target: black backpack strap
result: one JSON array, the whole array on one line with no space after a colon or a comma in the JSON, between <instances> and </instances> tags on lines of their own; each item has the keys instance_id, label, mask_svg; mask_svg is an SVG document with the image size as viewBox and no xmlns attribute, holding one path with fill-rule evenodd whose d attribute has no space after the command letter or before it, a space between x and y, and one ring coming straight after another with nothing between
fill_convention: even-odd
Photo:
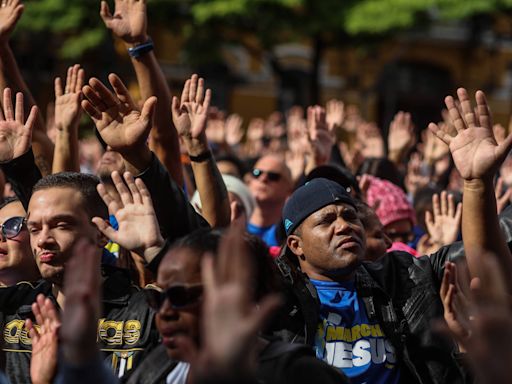
<instances>
[{"instance_id":1,"label":"black backpack strap","mask_svg":"<svg viewBox=\"0 0 512 384\"><path fill-rule=\"evenodd\" d=\"M281 255L275 260L277 266L284 281L288 296L288 302L290 323L294 324L293 328L304 336L306 344L313 345L318 324L319 318L318 310L320 305L318 295L316 289L305 274L304 274L291 262L286 254L286 251L282 251ZM300 331L298 328L300 322Z\"/></svg>"}]
</instances>

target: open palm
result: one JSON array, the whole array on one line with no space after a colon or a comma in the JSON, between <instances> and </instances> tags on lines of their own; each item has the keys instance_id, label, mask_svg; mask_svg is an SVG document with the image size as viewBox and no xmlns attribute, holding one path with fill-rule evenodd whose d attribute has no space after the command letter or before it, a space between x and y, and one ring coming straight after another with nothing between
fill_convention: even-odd
<instances>
[{"instance_id":1,"label":"open palm","mask_svg":"<svg viewBox=\"0 0 512 384\"><path fill-rule=\"evenodd\" d=\"M465 180L478 179L492 177L505 158L512 144L512 135L506 138L504 142L498 145L492 133L492 124L490 112L483 91L476 92L477 114L473 110L466 89L460 88L457 92L462 110L458 109L453 98L449 95L445 100L452 122L457 132L456 136L451 136L445 127L431 123L429 127L435 135L448 145L457 169Z\"/></svg>"},{"instance_id":2,"label":"open palm","mask_svg":"<svg viewBox=\"0 0 512 384\"><path fill-rule=\"evenodd\" d=\"M4 0L2 6L0 9L0 41L8 39L11 33L15 27L17 22L23 13L24 7L19 0Z\"/></svg>"},{"instance_id":3,"label":"open palm","mask_svg":"<svg viewBox=\"0 0 512 384\"><path fill-rule=\"evenodd\" d=\"M489 129L482 127L473 127L460 131L450 142L449 147L455 164L463 179L472 179L481 178L485 176L496 172L501 162L498 162L502 153L502 149L496 142Z\"/></svg>"},{"instance_id":4,"label":"open palm","mask_svg":"<svg viewBox=\"0 0 512 384\"><path fill-rule=\"evenodd\" d=\"M93 77L83 89L83 93L87 99L82 101L82 106L86 112L90 115L103 139L113 150L122 153L126 151L145 146L152 124L152 118L157 99L155 97L151 97L145 101L141 111L139 111L129 94L125 86L117 75L111 73L109 80L115 92L110 91L102 82Z\"/></svg>"},{"instance_id":5,"label":"open palm","mask_svg":"<svg viewBox=\"0 0 512 384\"><path fill-rule=\"evenodd\" d=\"M85 74L84 70L78 65L70 66L68 69L65 87L63 88L61 78L55 78L55 123L58 129L63 129L72 127L76 127L80 120L82 109L81 110L82 90Z\"/></svg>"},{"instance_id":6,"label":"open palm","mask_svg":"<svg viewBox=\"0 0 512 384\"><path fill-rule=\"evenodd\" d=\"M127 172L124 176L124 182L118 172L112 172L112 179L119 195L120 199L116 199L108 193L103 185L99 184L97 190L110 211L115 216L119 226L117 231L109 226L100 218L96 217L93 221L101 232L111 240L117 243L124 248L141 255L149 248L154 247L158 244L164 243L161 237L158 223L149 192L143 182L139 179L135 180L131 174Z\"/></svg>"},{"instance_id":7,"label":"open palm","mask_svg":"<svg viewBox=\"0 0 512 384\"><path fill-rule=\"evenodd\" d=\"M30 147L33 126L37 115L37 107L33 107L26 122L24 122L23 96L21 92L16 95L16 107L13 109L11 97L11 89L5 88L3 95L3 111L0 107L0 162L7 162L24 154Z\"/></svg>"},{"instance_id":8,"label":"open palm","mask_svg":"<svg viewBox=\"0 0 512 384\"><path fill-rule=\"evenodd\" d=\"M114 15L111 14L108 5L106 1L102 1L101 6L100 14L107 28L111 29L116 36L128 43L133 43L140 42L146 38L146 26L147 22L146 11L146 0L115 0L115 10Z\"/></svg>"},{"instance_id":9,"label":"open palm","mask_svg":"<svg viewBox=\"0 0 512 384\"><path fill-rule=\"evenodd\" d=\"M119 105L108 109L103 112L101 119L97 121L96 125L104 141L114 150L122 153L123 149L126 149L140 142L144 143L151 127L150 121L142 119L140 111L135 110L131 110L125 105Z\"/></svg>"},{"instance_id":10,"label":"open palm","mask_svg":"<svg viewBox=\"0 0 512 384\"><path fill-rule=\"evenodd\" d=\"M31 378L34 383L41 383L52 382L56 372L58 351L58 334L61 324L56 308L52 301L41 294L39 294L32 306L32 311L38 325L36 325L29 319L26 320L26 327L32 341L32 351L30 369Z\"/></svg>"},{"instance_id":11,"label":"open palm","mask_svg":"<svg viewBox=\"0 0 512 384\"><path fill-rule=\"evenodd\" d=\"M199 78L197 74L193 74L185 83L182 93L180 102L175 96L172 101L172 111L173 121L180 136L189 139L196 139L205 134L206 127L208 119L208 113L211 97L211 90L207 89L205 92L204 79Z\"/></svg>"}]
</instances>

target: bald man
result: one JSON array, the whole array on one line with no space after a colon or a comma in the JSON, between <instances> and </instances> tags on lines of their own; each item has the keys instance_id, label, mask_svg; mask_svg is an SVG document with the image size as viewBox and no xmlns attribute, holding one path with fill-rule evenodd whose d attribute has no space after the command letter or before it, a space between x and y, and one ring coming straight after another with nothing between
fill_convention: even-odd
<instances>
[{"instance_id":1,"label":"bald man","mask_svg":"<svg viewBox=\"0 0 512 384\"><path fill-rule=\"evenodd\" d=\"M281 219L281 212L286 200L291 193L293 188L293 184L291 174L285 162L284 157L277 155L266 155L258 160L251 172L248 184L250 190L256 202L256 206L250 219L247 228L248 232L259 237L265 241L268 246L276 246L280 245L276 237L276 228Z\"/></svg>"}]
</instances>

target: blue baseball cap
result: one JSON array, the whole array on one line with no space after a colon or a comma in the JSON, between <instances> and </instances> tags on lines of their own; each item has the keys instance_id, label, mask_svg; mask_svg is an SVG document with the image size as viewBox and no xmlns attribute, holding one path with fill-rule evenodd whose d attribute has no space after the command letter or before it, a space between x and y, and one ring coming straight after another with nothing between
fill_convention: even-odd
<instances>
[{"instance_id":1,"label":"blue baseball cap","mask_svg":"<svg viewBox=\"0 0 512 384\"><path fill-rule=\"evenodd\" d=\"M315 178L298 188L290 197L287 201L282 211L284 228L288 237L305 219L313 213L326 206L332 204L343 203L347 203L355 208L355 202L353 197L339 184L331 180L324 178Z\"/></svg>"}]
</instances>

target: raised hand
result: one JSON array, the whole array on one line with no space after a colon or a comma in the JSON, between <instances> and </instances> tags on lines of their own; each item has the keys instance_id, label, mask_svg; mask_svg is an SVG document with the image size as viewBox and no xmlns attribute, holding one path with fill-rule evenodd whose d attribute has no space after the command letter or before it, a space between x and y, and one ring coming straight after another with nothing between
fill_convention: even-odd
<instances>
[{"instance_id":1,"label":"raised hand","mask_svg":"<svg viewBox=\"0 0 512 384\"><path fill-rule=\"evenodd\" d=\"M210 107L208 117L206 131L206 136L209 142L215 143L221 145L225 144L225 121L226 117L224 112L215 107Z\"/></svg>"},{"instance_id":2,"label":"raised hand","mask_svg":"<svg viewBox=\"0 0 512 384\"><path fill-rule=\"evenodd\" d=\"M133 177L128 171L124 175L124 182L118 172L112 172L112 179L121 198L122 206L113 198L109 194L103 185L99 184L97 188L100 195L111 213L115 216L119 226L117 231L108 225L105 220L98 217L93 218L92 221L104 235L127 250L133 251L143 257L147 261L157 254L165 243L161 236L158 223L149 192L143 182L138 177L135 181Z\"/></svg>"},{"instance_id":3,"label":"raised hand","mask_svg":"<svg viewBox=\"0 0 512 384\"><path fill-rule=\"evenodd\" d=\"M495 138L497 143L500 144L505 140L507 133L505 127L504 127L500 124L494 124L493 127L493 134Z\"/></svg>"},{"instance_id":4,"label":"raised hand","mask_svg":"<svg viewBox=\"0 0 512 384\"><path fill-rule=\"evenodd\" d=\"M290 170L292 176L292 180L295 181L299 179L304 173L305 167L305 158L303 153L296 151L289 150L285 152L285 161L287 166Z\"/></svg>"},{"instance_id":5,"label":"raised hand","mask_svg":"<svg viewBox=\"0 0 512 384\"><path fill-rule=\"evenodd\" d=\"M456 241L460 229L462 214L462 203L459 203L455 208L454 198L452 194L448 194L446 191L442 191L440 197L437 193L432 196L433 212L427 211L425 213L425 222L430 238L430 243L436 245L438 250L441 246L450 244Z\"/></svg>"},{"instance_id":6,"label":"raised hand","mask_svg":"<svg viewBox=\"0 0 512 384\"><path fill-rule=\"evenodd\" d=\"M326 107L326 119L329 131L333 132L337 128L341 128L344 121L345 117L344 103L340 100L332 99L327 102Z\"/></svg>"},{"instance_id":7,"label":"raised hand","mask_svg":"<svg viewBox=\"0 0 512 384\"><path fill-rule=\"evenodd\" d=\"M24 10L24 6L20 0L2 0L0 7L0 42L5 42L9 39L10 35L15 27Z\"/></svg>"},{"instance_id":8,"label":"raised hand","mask_svg":"<svg viewBox=\"0 0 512 384\"><path fill-rule=\"evenodd\" d=\"M431 172L430 167L422 162L420 154L414 151L411 156L407 166L407 171L406 176L404 181L408 194L414 195L417 190L428 184L430 180L430 176Z\"/></svg>"},{"instance_id":9,"label":"raised hand","mask_svg":"<svg viewBox=\"0 0 512 384\"><path fill-rule=\"evenodd\" d=\"M427 165L431 166L441 159L449 153L449 147L443 142L437 139L437 138L431 130L427 129L422 131L422 141L423 157ZM440 129L450 134L452 125L444 123L439 124Z\"/></svg>"},{"instance_id":10,"label":"raised hand","mask_svg":"<svg viewBox=\"0 0 512 384\"><path fill-rule=\"evenodd\" d=\"M485 274L492 277L488 284L484 284L477 278L469 279L462 274L458 274L459 278L462 276L463 285L471 287L468 297L463 295L455 279L457 278L455 264L448 268L450 277L443 279L445 295L441 287L441 295L445 309L445 317L450 333L466 353L466 360L471 366L473 374L477 381L483 383L508 383L510 379L510 370L507 365L512 361L512 351L510 347L512 340L512 314L510 308L510 297L507 292L505 278L506 273L491 255L482 253L477 261L479 269Z\"/></svg>"},{"instance_id":11,"label":"raised hand","mask_svg":"<svg viewBox=\"0 0 512 384\"><path fill-rule=\"evenodd\" d=\"M500 173L501 177L506 185L508 186L512 186L512 155L509 154L502 165L500 169Z\"/></svg>"},{"instance_id":12,"label":"raised hand","mask_svg":"<svg viewBox=\"0 0 512 384\"><path fill-rule=\"evenodd\" d=\"M348 132L352 133L356 133L358 130L360 125L365 122L361 115L359 108L355 105L348 105L345 109L345 113L343 125L343 129Z\"/></svg>"},{"instance_id":13,"label":"raised hand","mask_svg":"<svg viewBox=\"0 0 512 384\"><path fill-rule=\"evenodd\" d=\"M325 109L319 106L310 106L307 110L307 127L309 135L309 140L312 154L315 160L315 166L321 165L326 163L330 160L332 146L334 145L334 139L328 128Z\"/></svg>"},{"instance_id":14,"label":"raised hand","mask_svg":"<svg viewBox=\"0 0 512 384\"><path fill-rule=\"evenodd\" d=\"M97 246L83 238L78 240L73 250L73 255L67 263L64 280L65 307L62 315L61 338L61 349L63 358L71 364L78 365L91 361L98 352L96 341L98 321L101 311L101 304L100 300L101 288L100 258L97 253Z\"/></svg>"},{"instance_id":15,"label":"raised hand","mask_svg":"<svg viewBox=\"0 0 512 384\"><path fill-rule=\"evenodd\" d=\"M186 81L181 96L180 102L177 97L173 97L172 102L172 111L173 121L178 132L184 141L190 155L197 155L205 152L208 148L208 143L205 132L207 127L209 109L211 97L211 89L204 90L204 78L199 78L197 74L193 74L191 78Z\"/></svg>"},{"instance_id":16,"label":"raised hand","mask_svg":"<svg viewBox=\"0 0 512 384\"><path fill-rule=\"evenodd\" d=\"M440 295L444 309L444 317L449 331L457 341L462 352L464 351L469 338L471 334L471 326L470 321L471 303L464 294L459 284L457 274L457 265L451 262L446 262L445 268L440 290Z\"/></svg>"},{"instance_id":17,"label":"raised hand","mask_svg":"<svg viewBox=\"0 0 512 384\"><path fill-rule=\"evenodd\" d=\"M381 132L378 126L374 123L363 123L359 125L357 134L358 140L362 148L362 155L366 158L374 157L379 158L384 157L384 140L382 136Z\"/></svg>"},{"instance_id":18,"label":"raised hand","mask_svg":"<svg viewBox=\"0 0 512 384\"><path fill-rule=\"evenodd\" d=\"M33 384L52 383L56 373L58 356L58 334L61 324L59 317L54 304L49 298L45 298L43 294L39 294L32 306L32 311L38 325L36 325L29 319L26 320L26 328L28 329L30 337L32 341L32 351L30 367L30 373Z\"/></svg>"},{"instance_id":19,"label":"raised hand","mask_svg":"<svg viewBox=\"0 0 512 384\"><path fill-rule=\"evenodd\" d=\"M86 98L82 103L82 108L89 114L96 126L103 140L115 151L120 152L124 157L126 153L137 151L142 148L146 149L146 142L152 126L153 115L157 99L155 97L151 97L145 101L140 112L128 92L126 87L117 75L111 73L108 78L115 92L110 91L100 80L93 78L89 80L89 84L83 87L83 92Z\"/></svg>"},{"instance_id":20,"label":"raised hand","mask_svg":"<svg viewBox=\"0 0 512 384\"><path fill-rule=\"evenodd\" d=\"M491 116L484 93L478 90L475 95L477 106L478 115L473 111L466 89L460 88L456 91L460 102L461 111L458 109L453 98L449 96L444 99L454 126L458 134L454 137L434 123L429 123L429 128L439 138L449 146L456 167L465 180L492 178L507 155L512 145L512 135L508 136L502 144L498 144L493 136Z\"/></svg>"},{"instance_id":21,"label":"raised hand","mask_svg":"<svg viewBox=\"0 0 512 384\"><path fill-rule=\"evenodd\" d=\"M415 143L414 126L412 123L410 113L399 111L394 117L389 127L388 142L388 149L390 157L393 161L400 161L402 156L413 147Z\"/></svg>"},{"instance_id":22,"label":"raised hand","mask_svg":"<svg viewBox=\"0 0 512 384\"><path fill-rule=\"evenodd\" d=\"M512 197L512 189L509 187L505 188L505 183L502 177L498 177L495 188L495 194L497 205L497 213L500 214L509 204Z\"/></svg>"},{"instance_id":23,"label":"raised hand","mask_svg":"<svg viewBox=\"0 0 512 384\"><path fill-rule=\"evenodd\" d=\"M107 27L112 30L114 34L128 44L138 44L146 42L148 38L147 33L147 23L146 0L115 0L115 11L113 16L111 13L109 7L106 1L101 1L100 15Z\"/></svg>"},{"instance_id":24,"label":"raised hand","mask_svg":"<svg viewBox=\"0 0 512 384\"><path fill-rule=\"evenodd\" d=\"M16 93L16 104L13 110L11 91L8 87L3 91L3 111L0 107L0 163L7 162L22 155L28 151L31 145L32 132L37 116L38 110L37 106L33 106L26 121L24 117L24 99L22 93Z\"/></svg>"},{"instance_id":25,"label":"raised hand","mask_svg":"<svg viewBox=\"0 0 512 384\"><path fill-rule=\"evenodd\" d=\"M173 97L172 106L173 121L180 136L187 138L195 139L205 134L206 125L208 117L208 110L211 98L211 89L204 90L204 79L200 78L195 73L191 78L186 81L183 90L180 103L177 97Z\"/></svg>"},{"instance_id":26,"label":"raised hand","mask_svg":"<svg viewBox=\"0 0 512 384\"><path fill-rule=\"evenodd\" d=\"M81 105L82 97L82 88L84 83L85 73L78 64L68 68L66 83L64 90L62 86L62 81L60 77L55 78L55 107L54 118L57 129L62 130L67 128L76 127L79 123L82 111Z\"/></svg>"},{"instance_id":27,"label":"raised hand","mask_svg":"<svg viewBox=\"0 0 512 384\"><path fill-rule=\"evenodd\" d=\"M243 137L243 133L242 126L243 120L241 116L237 114L232 114L227 117L225 124L225 140L228 145L233 146L240 144Z\"/></svg>"}]
</instances>

